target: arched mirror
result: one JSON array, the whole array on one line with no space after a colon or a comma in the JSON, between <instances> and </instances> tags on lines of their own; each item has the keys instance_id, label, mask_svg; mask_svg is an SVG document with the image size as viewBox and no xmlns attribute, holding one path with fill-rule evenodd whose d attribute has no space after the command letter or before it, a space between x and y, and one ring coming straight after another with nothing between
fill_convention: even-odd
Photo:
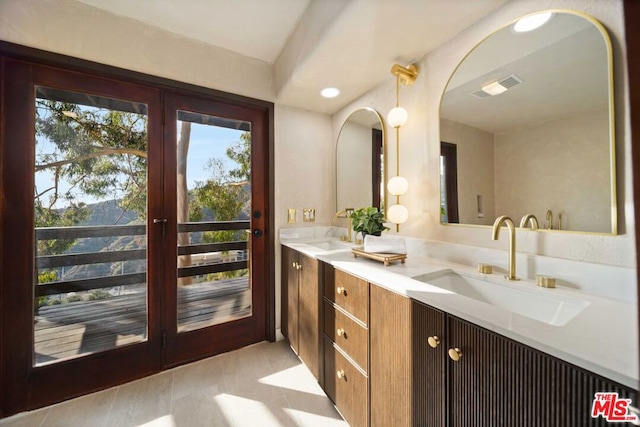
<instances>
[{"instance_id":1,"label":"arched mirror","mask_svg":"<svg viewBox=\"0 0 640 427\"><path fill-rule=\"evenodd\" d=\"M346 209L374 206L384 209L386 173L385 160L385 134L382 118L376 111L370 108L360 108L351 114L342 126L336 144L336 212Z\"/></svg>"},{"instance_id":2,"label":"arched mirror","mask_svg":"<svg viewBox=\"0 0 640 427\"><path fill-rule=\"evenodd\" d=\"M441 223L491 225L498 215L508 215L517 223L525 214L535 214L542 229L611 234L617 234L612 59L611 44L605 29L593 18L567 11L550 11L548 20L535 29L519 33L513 22L487 37L464 58L450 79L443 95L440 111L441 169Z\"/></svg>"}]
</instances>

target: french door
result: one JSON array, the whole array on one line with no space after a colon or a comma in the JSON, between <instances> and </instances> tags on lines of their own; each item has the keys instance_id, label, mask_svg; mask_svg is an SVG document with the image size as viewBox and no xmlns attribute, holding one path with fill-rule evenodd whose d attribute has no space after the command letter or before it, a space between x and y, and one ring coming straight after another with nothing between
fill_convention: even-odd
<instances>
[{"instance_id":1,"label":"french door","mask_svg":"<svg viewBox=\"0 0 640 427\"><path fill-rule=\"evenodd\" d=\"M1 150L1 296L2 308L0 412L2 416L52 403L154 373L171 366L226 351L268 338L269 293L268 206L268 115L262 109L206 96L173 91L3 58Z\"/></svg>"},{"instance_id":2,"label":"french door","mask_svg":"<svg viewBox=\"0 0 640 427\"><path fill-rule=\"evenodd\" d=\"M253 108L214 103L206 99L168 93L165 97L165 141L172 141L164 152L165 176L164 184L165 216L156 220L165 225L165 276L169 285L165 286L165 364L172 365L249 344L266 338L267 290L268 264L264 262L268 249L266 236L267 214L268 175L265 167L267 131L266 116Z\"/></svg>"}]
</instances>

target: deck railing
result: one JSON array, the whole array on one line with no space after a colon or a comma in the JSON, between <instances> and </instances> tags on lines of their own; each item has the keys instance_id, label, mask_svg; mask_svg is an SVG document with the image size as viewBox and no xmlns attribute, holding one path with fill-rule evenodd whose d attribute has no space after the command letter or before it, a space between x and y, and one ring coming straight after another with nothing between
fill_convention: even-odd
<instances>
[{"instance_id":1,"label":"deck railing","mask_svg":"<svg viewBox=\"0 0 640 427\"><path fill-rule=\"evenodd\" d=\"M216 252L239 251L240 255L234 260L222 260L203 265L196 265L179 268L176 277L186 277L248 268L247 252L248 248L247 241L240 240L227 242L192 244L177 247L179 256ZM36 284L35 289L36 297L119 286L141 284L145 283L147 276L146 272L124 273L92 278L54 281ZM52 269L91 264L146 260L146 248L138 249L40 256L36 257L36 269ZM84 238L131 236L146 235L146 225L116 225L114 226L84 226L36 228L35 233L36 241L64 239L74 240ZM250 221L214 221L178 223L178 233L230 230L250 230Z\"/></svg>"}]
</instances>

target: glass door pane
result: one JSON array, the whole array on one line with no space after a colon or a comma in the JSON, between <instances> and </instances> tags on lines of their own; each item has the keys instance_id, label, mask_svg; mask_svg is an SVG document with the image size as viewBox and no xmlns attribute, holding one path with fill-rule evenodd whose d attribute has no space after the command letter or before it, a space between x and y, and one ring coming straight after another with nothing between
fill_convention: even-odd
<instances>
[{"instance_id":1,"label":"glass door pane","mask_svg":"<svg viewBox=\"0 0 640 427\"><path fill-rule=\"evenodd\" d=\"M34 365L41 365L147 340L147 233L146 222L147 200L147 106L143 104L45 87L36 87L36 133L34 211L35 224L34 321Z\"/></svg>"},{"instance_id":2,"label":"glass door pane","mask_svg":"<svg viewBox=\"0 0 640 427\"><path fill-rule=\"evenodd\" d=\"M178 245L177 272L177 332L185 332L252 316L251 265L249 241L251 202L251 123L182 110L177 111L177 241Z\"/></svg>"}]
</instances>

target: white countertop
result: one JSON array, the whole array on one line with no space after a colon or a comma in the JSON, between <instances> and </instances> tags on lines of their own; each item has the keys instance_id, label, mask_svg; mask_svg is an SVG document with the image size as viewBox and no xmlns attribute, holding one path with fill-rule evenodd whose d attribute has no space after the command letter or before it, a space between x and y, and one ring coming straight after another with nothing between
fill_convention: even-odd
<instances>
[{"instance_id":1,"label":"white countertop","mask_svg":"<svg viewBox=\"0 0 640 427\"><path fill-rule=\"evenodd\" d=\"M310 245L308 239L282 240L283 245L330 264L339 269L394 292L411 298L544 352L632 388L638 389L639 368L638 353L637 305L586 293L582 291L560 286L553 289L540 288L532 281L509 282L499 274L491 275L491 281L502 280L501 285L524 288L531 292L547 293L579 299L590 303L578 315L562 326L550 325L465 296L449 292L412 278L426 273L449 269L474 273L476 268L435 259L409 255L405 264L395 263L387 267L376 261L354 257L349 249L341 250L324 250Z\"/></svg>"}]
</instances>

